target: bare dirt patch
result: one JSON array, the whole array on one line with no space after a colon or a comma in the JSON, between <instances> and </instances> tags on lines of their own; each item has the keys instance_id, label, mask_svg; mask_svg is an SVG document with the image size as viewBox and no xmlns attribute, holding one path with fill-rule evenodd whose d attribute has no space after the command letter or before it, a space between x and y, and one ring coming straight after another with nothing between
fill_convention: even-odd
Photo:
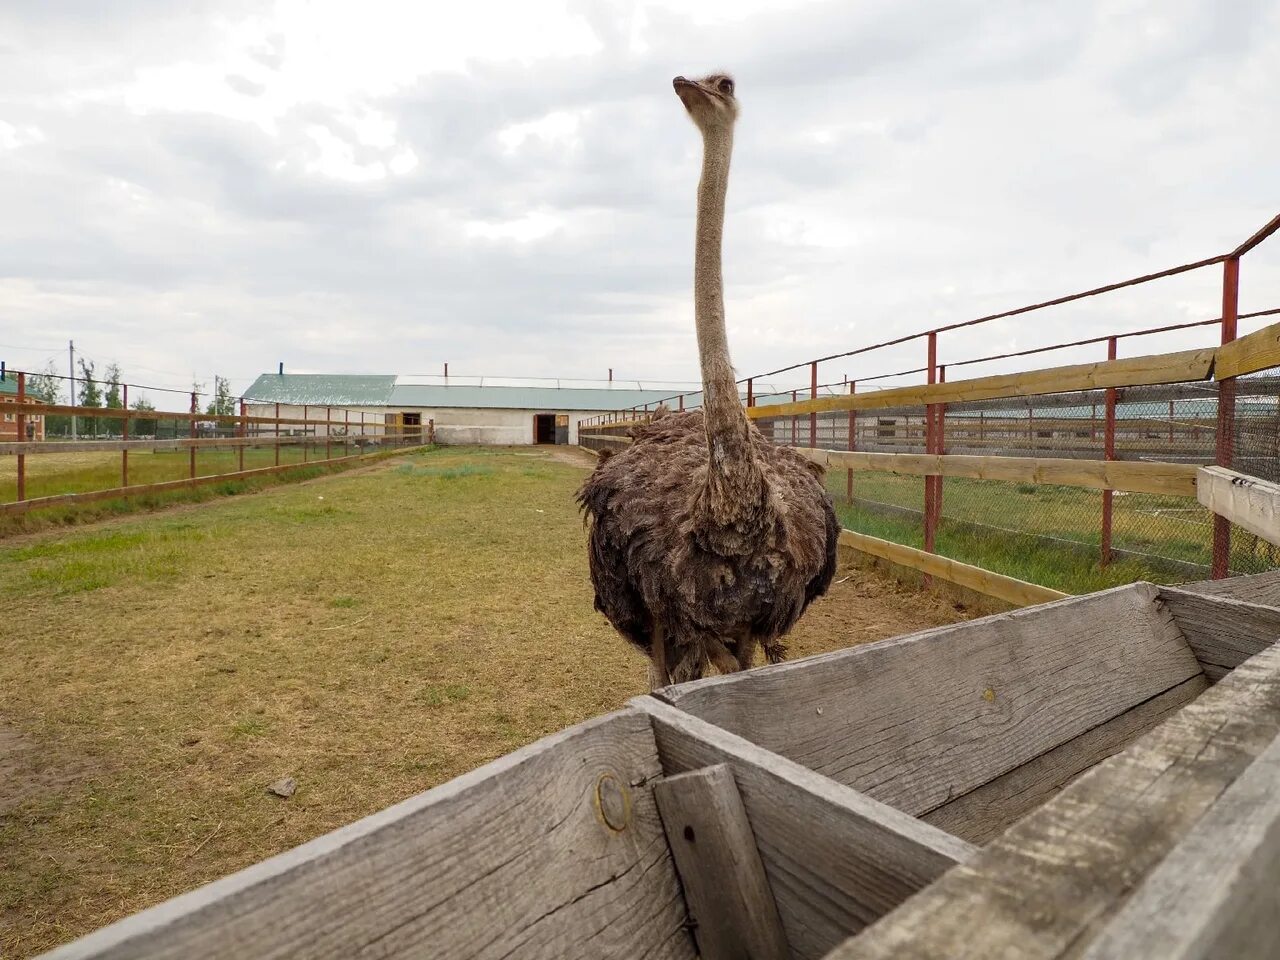
<instances>
[{"instance_id":1,"label":"bare dirt patch","mask_svg":"<svg viewBox=\"0 0 1280 960\"><path fill-rule=\"evenodd\" d=\"M53 752L12 728L0 722L0 817L9 814L25 801L55 796L83 779L87 775L91 765L85 761L69 762L56 758Z\"/></svg>"}]
</instances>

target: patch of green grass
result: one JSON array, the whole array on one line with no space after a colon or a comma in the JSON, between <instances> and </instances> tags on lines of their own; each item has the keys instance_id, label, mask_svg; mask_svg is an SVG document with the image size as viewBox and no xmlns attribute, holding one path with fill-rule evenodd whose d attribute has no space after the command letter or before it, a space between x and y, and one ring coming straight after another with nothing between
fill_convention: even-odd
<instances>
[{"instance_id":1,"label":"patch of green grass","mask_svg":"<svg viewBox=\"0 0 1280 960\"><path fill-rule=\"evenodd\" d=\"M341 596L330 599L329 606L340 609L346 609L353 608L358 605L359 601L357 598L348 596Z\"/></svg>"},{"instance_id":2,"label":"patch of green grass","mask_svg":"<svg viewBox=\"0 0 1280 960\"><path fill-rule=\"evenodd\" d=\"M1069 593L1084 593L1141 580L1170 583L1188 580L1188 574L1174 566L1122 555L1104 568L1099 562L1099 532L1086 527L1093 519L1075 488L1001 484L1002 489L982 486L992 482L947 478L944 485L944 515L937 534L936 549L940 555ZM863 505L847 505L840 490L836 495L837 512L845 528L920 549L923 545L923 524L921 514L900 513ZM917 507L923 504L922 481L912 477L914 490L901 481L909 479L879 474L857 474L856 496ZM1158 552L1175 560L1203 556L1203 548L1179 529L1145 542L1131 533L1126 537L1120 535L1118 517L1116 545ZM954 519L966 515L975 517L977 523ZM921 504L911 504L909 496L916 493Z\"/></svg>"},{"instance_id":3,"label":"patch of green grass","mask_svg":"<svg viewBox=\"0 0 1280 960\"><path fill-rule=\"evenodd\" d=\"M460 684L449 684L441 686L427 686L415 694L415 699L428 706L435 707L455 703L460 703L468 699L472 692L469 686Z\"/></svg>"}]
</instances>

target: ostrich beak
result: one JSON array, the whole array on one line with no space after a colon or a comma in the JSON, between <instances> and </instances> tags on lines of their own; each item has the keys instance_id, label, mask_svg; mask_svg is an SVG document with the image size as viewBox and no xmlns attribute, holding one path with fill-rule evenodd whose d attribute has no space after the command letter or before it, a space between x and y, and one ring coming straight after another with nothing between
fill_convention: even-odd
<instances>
[{"instance_id":1,"label":"ostrich beak","mask_svg":"<svg viewBox=\"0 0 1280 960\"><path fill-rule=\"evenodd\" d=\"M700 95L705 96L705 92L700 85L681 76L678 76L673 79L673 87L676 93L688 109L692 98Z\"/></svg>"}]
</instances>

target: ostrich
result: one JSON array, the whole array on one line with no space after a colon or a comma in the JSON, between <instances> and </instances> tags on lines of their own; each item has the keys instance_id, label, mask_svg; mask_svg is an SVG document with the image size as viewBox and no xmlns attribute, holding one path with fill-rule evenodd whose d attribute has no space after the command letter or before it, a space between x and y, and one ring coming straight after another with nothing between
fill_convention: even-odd
<instances>
[{"instance_id":1,"label":"ostrich","mask_svg":"<svg viewBox=\"0 0 1280 960\"><path fill-rule=\"evenodd\" d=\"M730 360L724 320L721 256L725 198L737 105L732 77L715 74L697 81L676 76L672 85L703 137L704 157L698 192L694 281L696 329L703 388L702 410L673 414L663 408L646 424L635 429L628 449L601 459L576 496L589 526L589 566L595 590L595 606L622 636L650 656L650 687L700 678L711 664L723 673L749 668L758 645L772 664L786 656L782 639L812 600L825 593L834 575L839 527L818 466L764 438L745 416Z\"/></svg>"}]
</instances>

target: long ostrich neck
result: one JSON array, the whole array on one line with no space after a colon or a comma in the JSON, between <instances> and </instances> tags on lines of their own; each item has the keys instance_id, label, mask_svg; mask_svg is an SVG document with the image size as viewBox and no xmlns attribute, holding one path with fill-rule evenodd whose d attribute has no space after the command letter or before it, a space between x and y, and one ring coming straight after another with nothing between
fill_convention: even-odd
<instances>
[{"instance_id":1,"label":"long ostrich neck","mask_svg":"<svg viewBox=\"0 0 1280 960\"><path fill-rule=\"evenodd\" d=\"M725 204L732 147L732 128L704 133L704 159L698 190L695 267L695 317L703 387L703 406L710 467L708 477L709 504L714 519L720 523L733 523L744 509L754 506L760 494L760 475L748 441L748 427L736 385L727 340L724 311L722 268L722 244Z\"/></svg>"}]
</instances>

